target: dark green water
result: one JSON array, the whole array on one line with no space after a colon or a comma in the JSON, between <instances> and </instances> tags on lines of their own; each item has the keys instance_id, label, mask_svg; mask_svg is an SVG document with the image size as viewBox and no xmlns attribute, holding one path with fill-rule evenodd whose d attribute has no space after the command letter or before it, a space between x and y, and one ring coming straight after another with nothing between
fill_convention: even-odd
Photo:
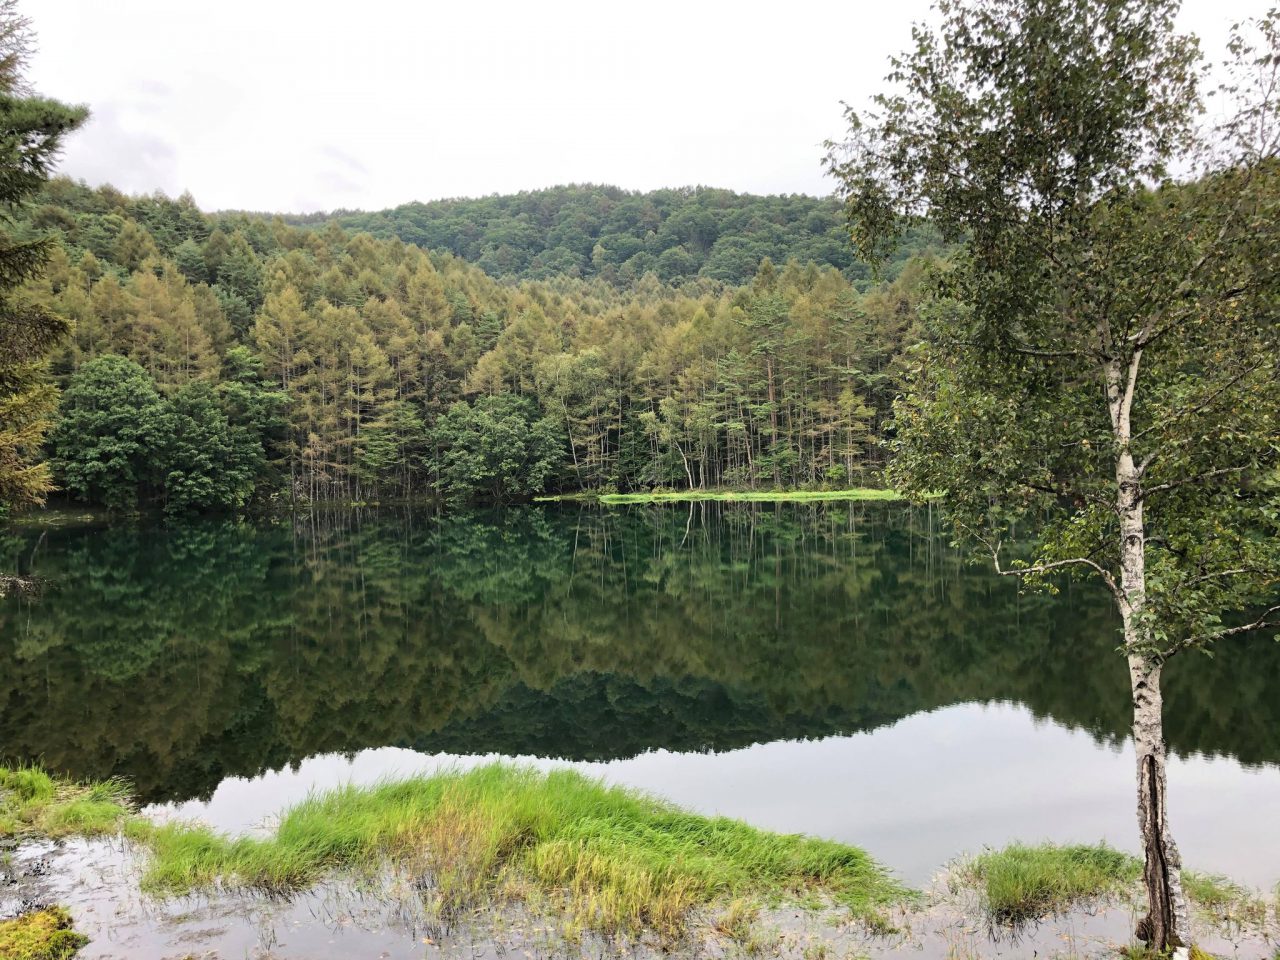
<instances>
[{"instance_id":1,"label":"dark green water","mask_svg":"<svg viewBox=\"0 0 1280 960\"><path fill-rule=\"evenodd\" d=\"M208 799L228 777L252 777L315 757L401 747L423 754L536 756L578 761L632 760L621 778L680 794L695 806L737 809L715 793L717 752L760 766L796 761L799 781L757 820L877 844L843 819L856 787L840 785L824 811L807 811L804 782L834 764L859 763L856 781L890 785L880 800L861 794L862 821L918 788L904 779L945 737L947 755L976 771L996 759L1015 783L1032 784L1015 820L1027 831L1053 832L1052 760L1098 765L1061 771L1064 790L1081 777L1106 782L1106 821L1075 823L1080 830L1128 831L1127 770L1121 755L1128 727L1126 679L1109 602L1099 591L1070 586L1057 596L1019 595L1013 583L963 561L931 513L887 504L707 505L603 509L560 506L448 517L394 513L328 514L270 525L214 523L175 527L19 525L0 538L2 567L48 578L43 596L0 604L0 754L82 777L125 776L147 803ZM1170 666L1167 697L1168 739L1175 754L1219 756L1280 809L1280 650L1261 638L1211 659L1198 656ZM882 744L889 759L810 757L819 737L836 744ZM972 841L961 823L949 832L941 795L938 848ZM253 801L269 808L294 788ZM971 703L1011 704L974 714Z\"/></svg>"}]
</instances>

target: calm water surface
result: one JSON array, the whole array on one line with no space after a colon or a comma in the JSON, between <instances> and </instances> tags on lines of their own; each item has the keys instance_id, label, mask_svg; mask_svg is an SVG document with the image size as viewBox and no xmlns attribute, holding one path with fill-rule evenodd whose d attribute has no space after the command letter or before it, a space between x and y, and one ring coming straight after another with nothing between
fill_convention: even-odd
<instances>
[{"instance_id":1,"label":"calm water surface","mask_svg":"<svg viewBox=\"0 0 1280 960\"><path fill-rule=\"evenodd\" d=\"M813 505L675 505L604 510L557 506L447 517L390 512L327 514L263 526L225 523L170 527L19 525L0 537L0 565L49 579L44 596L0 603L0 755L83 777L127 776L143 800L235 830L251 828L309 789L503 756L580 767L702 810L864 845L911 882L921 883L954 854L1015 839L1099 840L1134 849L1126 675L1108 598L1076 585L1055 596L1019 595L1014 584L963 561L934 515L891 504ZM1270 887L1280 876L1280 649L1261 637L1210 659L1198 655L1170 665L1166 703L1174 829L1190 864Z\"/></svg>"}]
</instances>

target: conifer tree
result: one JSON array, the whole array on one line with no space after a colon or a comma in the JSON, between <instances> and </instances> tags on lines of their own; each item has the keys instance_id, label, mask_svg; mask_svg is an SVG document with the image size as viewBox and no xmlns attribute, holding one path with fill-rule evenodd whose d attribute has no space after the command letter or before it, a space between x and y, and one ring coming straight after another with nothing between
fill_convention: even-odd
<instances>
[{"instance_id":1,"label":"conifer tree","mask_svg":"<svg viewBox=\"0 0 1280 960\"><path fill-rule=\"evenodd\" d=\"M22 76L32 47L28 22L19 14L15 0L0 0L0 215L10 222L10 228L0 232L0 515L12 507L40 503L50 487L48 468L39 460L41 444L57 402L57 392L47 376L45 357L69 329L67 322L44 307L26 301L16 288L39 273L51 250L50 240L12 230L12 212L47 180L64 136L86 120L87 110L31 94L24 86Z\"/></svg>"}]
</instances>

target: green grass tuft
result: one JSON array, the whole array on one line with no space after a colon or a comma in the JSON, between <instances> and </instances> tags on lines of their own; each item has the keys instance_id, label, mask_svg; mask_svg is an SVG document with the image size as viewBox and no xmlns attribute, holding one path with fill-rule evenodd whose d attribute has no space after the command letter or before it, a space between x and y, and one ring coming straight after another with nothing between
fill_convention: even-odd
<instances>
[{"instance_id":1,"label":"green grass tuft","mask_svg":"<svg viewBox=\"0 0 1280 960\"><path fill-rule=\"evenodd\" d=\"M0 837L21 837L31 835L58 837L74 835L91 836L113 833L120 829L132 811L126 786L118 781L78 784L52 777L43 771L32 767L11 768L0 766Z\"/></svg>"},{"instance_id":2,"label":"green grass tuft","mask_svg":"<svg viewBox=\"0 0 1280 960\"><path fill-rule=\"evenodd\" d=\"M53 907L27 913L15 919L0 921L0 956L6 960L70 960L89 939L73 931L71 917L63 908Z\"/></svg>"},{"instance_id":3,"label":"green grass tuft","mask_svg":"<svg viewBox=\"0 0 1280 960\"><path fill-rule=\"evenodd\" d=\"M740 899L747 901L823 896L865 917L909 894L862 850L827 841L765 832L731 819L701 817L637 792L604 785L572 771L541 772L494 763L464 773L452 772L363 788L347 787L316 795L286 811L272 838L227 838L204 828L174 824L134 829L153 851L143 884L153 892L180 893L216 885L282 891L306 887L333 870L376 870L387 864L430 878L442 909L457 909L527 889L563 908L571 923L607 933L654 931L667 938L682 935L691 911ZM733 908L740 921L747 907Z\"/></svg>"},{"instance_id":4,"label":"green grass tuft","mask_svg":"<svg viewBox=\"0 0 1280 960\"><path fill-rule=\"evenodd\" d=\"M1014 925L1062 913L1083 902L1118 894L1141 877L1141 864L1136 858L1105 846L1043 844L1032 846L1015 843L1003 849L985 852L957 868L957 878L981 890L983 908L992 922Z\"/></svg>"}]
</instances>

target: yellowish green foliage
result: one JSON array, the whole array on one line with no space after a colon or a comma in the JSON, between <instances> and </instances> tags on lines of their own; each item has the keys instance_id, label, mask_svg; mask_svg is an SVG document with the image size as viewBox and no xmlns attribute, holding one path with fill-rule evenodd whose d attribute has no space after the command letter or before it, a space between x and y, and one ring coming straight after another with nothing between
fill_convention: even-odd
<instances>
[{"instance_id":1,"label":"yellowish green foliage","mask_svg":"<svg viewBox=\"0 0 1280 960\"><path fill-rule=\"evenodd\" d=\"M758 905L742 899L735 899L729 902L721 914L714 920L714 929L720 935L740 943L745 943L749 940L755 923L759 915Z\"/></svg>"},{"instance_id":2,"label":"yellowish green foliage","mask_svg":"<svg viewBox=\"0 0 1280 960\"><path fill-rule=\"evenodd\" d=\"M28 913L14 919L0 921L0 956L6 960L67 960L72 957L88 942L87 938L73 930L70 916L63 908L54 907Z\"/></svg>"},{"instance_id":3,"label":"yellowish green foliage","mask_svg":"<svg viewBox=\"0 0 1280 960\"><path fill-rule=\"evenodd\" d=\"M238 425L249 428L263 448L256 478L259 491L368 502L431 494L484 499L491 494L464 469L477 450L455 450L454 423L484 397L516 395L555 442L554 470L526 492L663 487L836 487L875 480L885 457L876 440L901 380L904 344L912 343L921 266L913 263L891 284L864 291L822 258L774 264L762 254L742 261L737 287L709 277L601 274L590 280L546 273L515 286L453 256L329 226L316 231L246 216L205 216L186 200L121 195L60 180L49 185L35 216L54 238L47 275L24 284L23 295L73 324L53 367L65 386L87 363L105 354L120 354L143 368L164 398L202 381L216 388ZM236 403L233 355L246 350L265 384L286 401L279 420L266 425ZM499 463L510 458L510 440L480 423L478 450ZM93 502L97 493L76 488L55 458L54 481ZM846 245L826 248L847 258Z\"/></svg>"}]
</instances>

